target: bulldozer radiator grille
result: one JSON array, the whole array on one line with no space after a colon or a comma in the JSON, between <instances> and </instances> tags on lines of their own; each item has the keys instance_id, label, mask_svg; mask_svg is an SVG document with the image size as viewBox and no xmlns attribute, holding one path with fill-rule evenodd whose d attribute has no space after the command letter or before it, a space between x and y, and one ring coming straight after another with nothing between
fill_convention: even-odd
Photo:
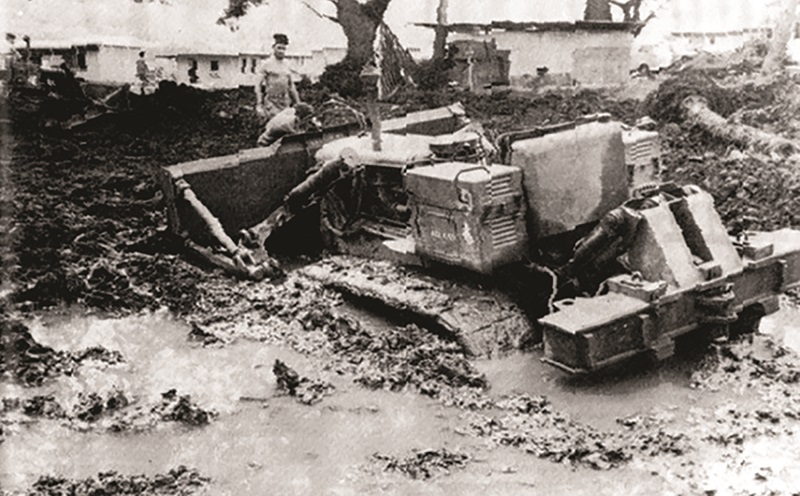
<instances>
[{"instance_id":1,"label":"bulldozer radiator grille","mask_svg":"<svg viewBox=\"0 0 800 496\"><path fill-rule=\"evenodd\" d=\"M626 158L627 163L632 164L641 164L649 162L653 157L657 157L658 155L657 143L655 139L648 138L646 139L641 139L627 145L626 150L627 157Z\"/></svg>"},{"instance_id":2,"label":"bulldozer radiator grille","mask_svg":"<svg viewBox=\"0 0 800 496\"><path fill-rule=\"evenodd\" d=\"M517 224L512 216L505 216L487 221L489 226L492 238L492 245L494 249L497 249L517 243L519 239L519 234L517 230Z\"/></svg>"},{"instance_id":3,"label":"bulldozer radiator grille","mask_svg":"<svg viewBox=\"0 0 800 496\"><path fill-rule=\"evenodd\" d=\"M491 181L489 185L490 195L492 202L497 202L498 200L502 200L507 197L511 197L514 193L512 179L512 177L509 173L504 175L498 175L492 176Z\"/></svg>"}]
</instances>

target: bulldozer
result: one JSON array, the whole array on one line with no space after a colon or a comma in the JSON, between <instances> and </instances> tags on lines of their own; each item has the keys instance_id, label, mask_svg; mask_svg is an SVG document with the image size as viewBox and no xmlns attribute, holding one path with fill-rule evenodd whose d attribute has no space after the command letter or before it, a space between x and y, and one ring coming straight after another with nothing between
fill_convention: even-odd
<instances>
[{"instance_id":1,"label":"bulldozer","mask_svg":"<svg viewBox=\"0 0 800 496\"><path fill-rule=\"evenodd\" d=\"M478 123L470 122L460 103L379 122L369 130L344 126L285 137L274 145L162 168L161 181L168 207L169 228L192 251L218 267L243 277L261 279L279 274L280 266L265 248L268 239L303 212L314 211L323 241L336 251L423 267L443 266L486 277L517 266L536 267L550 276L552 285L546 311L533 324L541 330L545 362L573 374L593 373L641 354L663 361L674 354L676 338L700 328L716 339L724 339L731 330L756 327L758 318L778 310L778 295L800 282L800 231L755 232L729 236L708 193L696 187L661 183L658 132L628 128L605 114L586 116L575 121L505 133L490 143Z\"/></svg>"}]
</instances>

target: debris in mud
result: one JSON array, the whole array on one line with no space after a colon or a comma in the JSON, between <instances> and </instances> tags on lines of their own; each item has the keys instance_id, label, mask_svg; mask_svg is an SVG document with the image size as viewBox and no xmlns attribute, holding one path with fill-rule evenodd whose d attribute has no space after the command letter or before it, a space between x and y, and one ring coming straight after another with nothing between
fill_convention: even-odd
<instances>
[{"instance_id":1,"label":"debris in mud","mask_svg":"<svg viewBox=\"0 0 800 496\"><path fill-rule=\"evenodd\" d=\"M193 334L206 340L216 338L225 343L244 338L275 344L287 345L302 353L309 354L319 354L325 344L320 340L309 339L309 335L301 332L307 316L341 304L341 297L333 291L324 289L321 285L305 278L290 274L287 279L276 284L253 283L249 282L226 286L222 291L209 282L203 290L209 293L209 297L198 303L198 312L189 319L193 327Z\"/></svg>"},{"instance_id":2,"label":"debris in mud","mask_svg":"<svg viewBox=\"0 0 800 496\"><path fill-rule=\"evenodd\" d=\"M152 412L164 420L179 422L194 426L199 426L208 424L213 417L217 416L214 412L200 408L198 405L191 401L191 395L185 395L179 396L174 388L161 394L162 398L161 403L153 408Z\"/></svg>"},{"instance_id":3,"label":"debris in mud","mask_svg":"<svg viewBox=\"0 0 800 496\"><path fill-rule=\"evenodd\" d=\"M307 377L301 376L293 369L281 361L276 359L273 368L273 372L277 379L278 388L291 396L296 397L299 402L308 405L312 405L321 402L323 397L329 395L334 388L334 386L328 382L320 379L311 379Z\"/></svg>"},{"instance_id":4,"label":"debris in mud","mask_svg":"<svg viewBox=\"0 0 800 496\"><path fill-rule=\"evenodd\" d=\"M704 441L723 446L740 446L747 440L763 437L774 437L790 433L789 427L781 424L783 413L780 409L773 410L773 405L757 408L753 410L746 410L732 403L718 407L714 412L692 412L691 420L695 425L696 435Z\"/></svg>"},{"instance_id":5,"label":"debris in mud","mask_svg":"<svg viewBox=\"0 0 800 496\"><path fill-rule=\"evenodd\" d=\"M559 463L566 462L598 470L605 470L618 467L630 461L636 455L657 456L662 454L681 455L691 450L690 440L685 434L669 432L664 426L665 420L657 417L633 418L623 419L618 422L627 427L627 432L604 432L574 421L553 409L546 397L521 394L502 398L493 402L493 407L502 412L502 416L494 414L469 414L465 417L469 422L469 432L479 437L485 437L500 445L516 447L536 456Z\"/></svg>"},{"instance_id":6,"label":"debris in mud","mask_svg":"<svg viewBox=\"0 0 800 496\"><path fill-rule=\"evenodd\" d=\"M778 384L786 385L800 382L800 357L794 352L782 346L764 334L754 336L746 336L736 341L716 346L715 350L707 355L701 365L692 375L692 387L707 390L717 390L726 385L745 387L768 386Z\"/></svg>"},{"instance_id":7,"label":"debris in mud","mask_svg":"<svg viewBox=\"0 0 800 496\"><path fill-rule=\"evenodd\" d=\"M124 361L123 356L117 351L113 351L100 347L94 347L77 352L57 351L36 341L23 323L3 317L0 321L0 374L27 386L41 386L47 379L60 375L73 375L80 364L88 360L94 360L113 365Z\"/></svg>"},{"instance_id":8,"label":"debris in mud","mask_svg":"<svg viewBox=\"0 0 800 496\"><path fill-rule=\"evenodd\" d=\"M486 378L474 368L461 347L413 324L380 331L365 328L352 318L336 315L328 311L317 316L317 320L326 322L314 332L321 332L326 338L339 368L355 373L355 381L371 389L384 389L396 391L411 387L430 397L438 397L443 389L467 387L482 389L487 387Z\"/></svg>"},{"instance_id":9,"label":"debris in mud","mask_svg":"<svg viewBox=\"0 0 800 496\"><path fill-rule=\"evenodd\" d=\"M72 417L78 420L91 423L97 421L103 414L110 414L127 406L130 402L122 391L115 389L106 396L94 392L90 393L80 393L78 396L78 402L74 405Z\"/></svg>"},{"instance_id":10,"label":"debris in mud","mask_svg":"<svg viewBox=\"0 0 800 496\"><path fill-rule=\"evenodd\" d=\"M83 496L115 495L119 494L134 495L186 495L197 494L205 489L211 479L200 474L197 470L180 466L164 474L158 474L151 476L141 475L125 476L114 471L98 473L97 477L77 480L53 476L44 476L39 478L26 493L29 496L53 496L60 495Z\"/></svg>"},{"instance_id":11,"label":"debris in mud","mask_svg":"<svg viewBox=\"0 0 800 496\"><path fill-rule=\"evenodd\" d=\"M192 324L191 329L189 333L189 340L191 341L198 342L202 344L202 346L210 346L223 343L221 339L213 334L206 331L196 324Z\"/></svg>"},{"instance_id":12,"label":"debris in mud","mask_svg":"<svg viewBox=\"0 0 800 496\"><path fill-rule=\"evenodd\" d=\"M472 458L468 455L463 453L455 452L443 449L415 451L412 455L403 458L399 458L389 455L377 453L372 456L374 460L383 464L383 470L387 472L398 472L413 479L429 479L438 475L447 475L454 469L463 469Z\"/></svg>"},{"instance_id":13,"label":"debris in mud","mask_svg":"<svg viewBox=\"0 0 800 496\"><path fill-rule=\"evenodd\" d=\"M116 388L106 393L88 392L80 392L72 405L60 404L53 395L38 395L28 399L10 398L3 398L3 416L17 409L29 417L36 417L65 420L70 427L82 430L93 429L106 429L116 432L136 430L145 430L153 427L157 422L164 421L178 422L193 426L202 426L207 424L216 416L215 412L203 409L192 402L189 395L180 395L173 389L162 394L160 403L153 405L139 405L135 400L128 397L122 390Z\"/></svg>"},{"instance_id":14,"label":"debris in mud","mask_svg":"<svg viewBox=\"0 0 800 496\"><path fill-rule=\"evenodd\" d=\"M29 416L39 416L47 418L62 418L66 417L66 413L64 409L55 399L53 395L38 395L26 400L21 403L21 408L24 413Z\"/></svg>"}]
</instances>

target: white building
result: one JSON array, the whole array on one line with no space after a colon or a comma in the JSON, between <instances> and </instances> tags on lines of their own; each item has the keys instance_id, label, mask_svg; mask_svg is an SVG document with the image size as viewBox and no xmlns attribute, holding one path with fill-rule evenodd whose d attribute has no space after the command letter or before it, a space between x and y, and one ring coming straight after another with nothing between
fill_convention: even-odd
<instances>
[{"instance_id":1,"label":"white building","mask_svg":"<svg viewBox=\"0 0 800 496\"><path fill-rule=\"evenodd\" d=\"M144 49L141 43L109 40L99 41L47 42L33 42L31 48L31 57L45 67L56 67L65 62L75 73L79 77L93 83L117 85L131 82L135 80L136 68L136 62L139 57L139 52Z\"/></svg>"},{"instance_id":2,"label":"white building","mask_svg":"<svg viewBox=\"0 0 800 496\"><path fill-rule=\"evenodd\" d=\"M268 53L249 52L249 53L218 50L200 51L174 50L162 50L156 57L155 66L160 68L164 78L185 84L194 84L202 87L216 89L233 88L241 86L254 86L258 76L257 71L261 61L268 57ZM298 80L305 77L312 81L317 81L326 66L340 61L346 53L346 48L327 47L307 53L287 53L286 59Z\"/></svg>"}]
</instances>

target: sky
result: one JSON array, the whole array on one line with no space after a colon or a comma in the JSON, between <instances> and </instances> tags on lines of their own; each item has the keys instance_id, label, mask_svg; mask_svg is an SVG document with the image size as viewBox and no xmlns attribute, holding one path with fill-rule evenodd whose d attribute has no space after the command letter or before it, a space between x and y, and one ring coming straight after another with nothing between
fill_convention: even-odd
<instances>
[{"instance_id":1,"label":"sky","mask_svg":"<svg viewBox=\"0 0 800 496\"><path fill-rule=\"evenodd\" d=\"M226 6L228 0L168 0L166 5L157 0L138 3L131 0L0 0L0 28L18 35L27 34L34 40L64 41L110 39L134 41L146 46L193 48L198 50L227 49L231 51L268 51L273 32L285 32L290 38L290 51L303 52L323 46L344 47L346 42L341 30L335 23L318 17L299 0L269 0L267 5L254 8L240 20L236 32L215 23ZM663 31L732 30L763 25L767 21L770 6L779 0L644 0L643 14L656 7L659 16L653 26ZM449 0L448 22L485 22L496 20L535 21L573 21L581 17L585 0ZM412 26L416 22L435 22L438 0L393 0L384 19L406 46L420 49L427 54L434 38L431 30ZM311 6L332 16L335 12L329 0L306 0Z\"/></svg>"}]
</instances>

